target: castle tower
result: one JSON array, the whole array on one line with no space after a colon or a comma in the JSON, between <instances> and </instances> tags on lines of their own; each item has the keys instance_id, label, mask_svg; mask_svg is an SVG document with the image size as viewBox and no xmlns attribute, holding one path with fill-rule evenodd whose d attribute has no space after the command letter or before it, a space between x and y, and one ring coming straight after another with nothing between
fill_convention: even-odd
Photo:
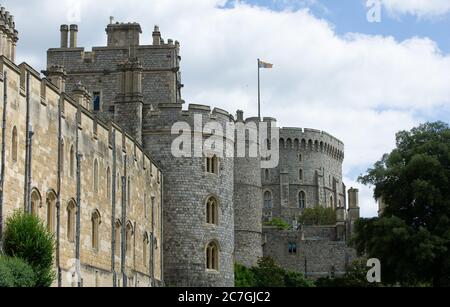
<instances>
[{"instance_id":1,"label":"castle tower","mask_svg":"<svg viewBox=\"0 0 450 307\"><path fill-rule=\"evenodd\" d=\"M142 122L143 106L142 83L142 66L139 60L137 58L128 60L125 64L120 64L118 70L120 73L119 77L120 81L119 83L120 93L116 98L114 108L115 112L114 117L115 121L124 128L126 132L130 134L136 141L142 144Z\"/></svg>"},{"instance_id":2,"label":"castle tower","mask_svg":"<svg viewBox=\"0 0 450 307\"><path fill-rule=\"evenodd\" d=\"M349 233L348 235L349 237L353 234L355 222L360 218L359 195L359 190L357 189L351 188L348 192L349 209L348 210L348 222L349 230L348 228Z\"/></svg>"},{"instance_id":3,"label":"castle tower","mask_svg":"<svg viewBox=\"0 0 450 307\"><path fill-rule=\"evenodd\" d=\"M15 27L14 17L3 7L1 7L0 14L0 56L2 55L4 56L13 62L15 62L16 52L16 47L18 39L18 32Z\"/></svg>"},{"instance_id":4,"label":"castle tower","mask_svg":"<svg viewBox=\"0 0 450 307\"><path fill-rule=\"evenodd\" d=\"M245 125L249 137L245 142L245 157L240 157L237 152L240 141L238 136L236 139L236 151L234 165L234 199L235 221L235 262L248 267L255 266L259 258L263 257L262 248L262 210L263 203L261 175L261 158L259 148L259 141L258 126L260 122L258 118L253 118L247 119L244 124L243 111L238 111L236 125ZM252 155L252 147L256 148L255 155ZM250 137L252 134L256 137L253 139Z\"/></svg>"},{"instance_id":5,"label":"castle tower","mask_svg":"<svg viewBox=\"0 0 450 307\"><path fill-rule=\"evenodd\" d=\"M122 47L139 46L140 36L142 32L141 27L138 23L117 23L115 24L109 24L106 29L107 37L107 47Z\"/></svg>"}]
</instances>

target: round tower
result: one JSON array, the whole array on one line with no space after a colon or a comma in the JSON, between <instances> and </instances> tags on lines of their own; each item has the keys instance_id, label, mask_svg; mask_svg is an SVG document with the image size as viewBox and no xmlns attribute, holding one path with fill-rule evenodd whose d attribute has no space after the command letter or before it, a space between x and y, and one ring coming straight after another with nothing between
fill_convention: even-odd
<instances>
[{"instance_id":1,"label":"round tower","mask_svg":"<svg viewBox=\"0 0 450 307\"><path fill-rule=\"evenodd\" d=\"M219 287L227 287L234 286L234 264L233 260L234 244L234 223L233 192L234 162L232 157L227 157L208 151L202 151L203 144L209 139L211 131L202 130L207 123L215 125L217 129L222 128L225 132L225 126L234 120L227 112L217 109L211 110L209 106L190 105L188 111L183 111L181 103L159 104L158 110L151 111L145 116L143 137L144 147L163 168L164 176L163 216L164 220L164 280L168 286ZM175 123L186 130L182 132L187 138L185 143L177 143L181 131L177 128L172 131ZM232 140L224 139L228 144L232 144ZM184 155L174 152L179 150L183 151Z\"/></svg>"},{"instance_id":2,"label":"round tower","mask_svg":"<svg viewBox=\"0 0 450 307\"><path fill-rule=\"evenodd\" d=\"M266 222L274 217L279 217L290 223L295 222L305 209L319 206L336 209L346 206L346 197L345 186L343 182L342 169L344 154L344 143L325 132L313 129L291 128L282 128L280 132L280 162L278 168L263 171L263 191L266 205L263 212Z\"/></svg>"},{"instance_id":3,"label":"round tower","mask_svg":"<svg viewBox=\"0 0 450 307\"><path fill-rule=\"evenodd\" d=\"M263 202L262 195L261 170L261 157L259 149L259 142L258 127L260 122L259 118L249 118L244 123L242 111L238 111L236 125L237 134L242 132L245 137L244 144L238 135L237 135L236 140L234 167L234 188L235 230L235 262L248 267L256 265L259 258L263 257L262 246L262 206ZM239 148L240 144L245 149L244 156ZM241 130L244 126L245 133Z\"/></svg>"}]
</instances>

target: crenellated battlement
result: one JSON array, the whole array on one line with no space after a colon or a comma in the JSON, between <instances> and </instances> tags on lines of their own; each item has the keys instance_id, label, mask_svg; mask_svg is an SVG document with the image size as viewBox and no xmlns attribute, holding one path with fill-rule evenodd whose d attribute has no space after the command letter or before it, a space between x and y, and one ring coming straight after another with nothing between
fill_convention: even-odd
<instances>
[{"instance_id":1,"label":"crenellated battlement","mask_svg":"<svg viewBox=\"0 0 450 307\"><path fill-rule=\"evenodd\" d=\"M345 150L344 143L338 139L323 131L314 129L294 128L282 128L280 131L280 148L297 150L298 151L314 151L327 154L333 158L343 162L345 156L344 152Z\"/></svg>"}]
</instances>

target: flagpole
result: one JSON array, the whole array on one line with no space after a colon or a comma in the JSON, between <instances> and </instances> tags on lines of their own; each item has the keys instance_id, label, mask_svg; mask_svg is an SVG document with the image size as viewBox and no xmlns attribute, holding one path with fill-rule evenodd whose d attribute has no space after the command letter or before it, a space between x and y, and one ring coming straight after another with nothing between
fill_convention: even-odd
<instances>
[{"instance_id":1,"label":"flagpole","mask_svg":"<svg viewBox=\"0 0 450 307\"><path fill-rule=\"evenodd\" d=\"M260 59L258 59L258 117L260 121L261 119L261 99L260 82Z\"/></svg>"}]
</instances>

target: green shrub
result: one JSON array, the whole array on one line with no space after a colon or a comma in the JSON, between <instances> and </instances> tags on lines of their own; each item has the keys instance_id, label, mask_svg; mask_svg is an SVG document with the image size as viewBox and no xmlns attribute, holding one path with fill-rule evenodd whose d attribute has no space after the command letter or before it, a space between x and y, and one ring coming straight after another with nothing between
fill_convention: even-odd
<instances>
[{"instance_id":1,"label":"green shrub","mask_svg":"<svg viewBox=\"0 0 450 307\"><path fill-rule=\"evenodd\" d=\"M306 288L315 286L313 282L307 279L303 276L303 274L295 272L287 272L286 271L284 281L285 279L285 287L292 288L297 288L306 287Z\"/></svg>"},{"instance_id":2,"label":"green shrub","mask_svg":"<svg viewBox=\"0 0 450 307\"><path fill-rule=\"evenodd\" d=\"M331 208L316 207L314 208L307 208L304 212L300 218L300 223L309 226L327 226L336 224L336 211Z\"/></svg>"},{"instance_id":3,"label":"green shrub","mask_svg":"<svg viewBox=\"0 0 450 307\"><path fill-rule=\"evenodd\" d=\"M285 279L284 281L285 274L285 270L278 266L272 258L268 257L263 257L258 262L258 266L251 269L255 277L255 287L261 288L278 287L285 287Z\"/></svg>"},{"instance_id":4,"label":"green shrub","mask_svg":"<svg viewBox=\"0 0 450 307\"><path fill-rule=\"evenodd\" d=\"M274 218L269 222L264 223L265 226L272 226L276 227L280 230L288 230L290 227L289 223L288 223L284 220L280 218Z\"/></svg>"},{"instance_id":5,"label":"green shrub","mask_svg":"<svg viewBox=\"0 0 450 307\"><path fill-rule=\"evenodd\" d=\"M36 287L50 287L55 278L55 274L53 270L54 250L55 244L53 235L49 232L44 224L36 217L27 213L17 212L6 221L6 225L4 233L4 251L7 256L20 258L26 261L32 267L36 277Z\"/></svg>"},{"instance_id":6,"label":"green shrub","mask_svg":"<svg viewBox=\"0 0 450 307\"><path fill-rule=\"evenodd\" d=\"M10 287L33 287L35 284L35 275L32 267L23 260L19 258L4 257L0 257L0 288Z\"/></svg>"},{"instance_id":7,"label":"green shrub","mask_svg":"<svg viewBox=\"0 0 450 307\"><path fill-rule=\"evenodd\" d=\"M251 269L239 264L235 264L235 286L237 287L244 288L255 287L255 277Z\"/></svg>"}]
</instances>

